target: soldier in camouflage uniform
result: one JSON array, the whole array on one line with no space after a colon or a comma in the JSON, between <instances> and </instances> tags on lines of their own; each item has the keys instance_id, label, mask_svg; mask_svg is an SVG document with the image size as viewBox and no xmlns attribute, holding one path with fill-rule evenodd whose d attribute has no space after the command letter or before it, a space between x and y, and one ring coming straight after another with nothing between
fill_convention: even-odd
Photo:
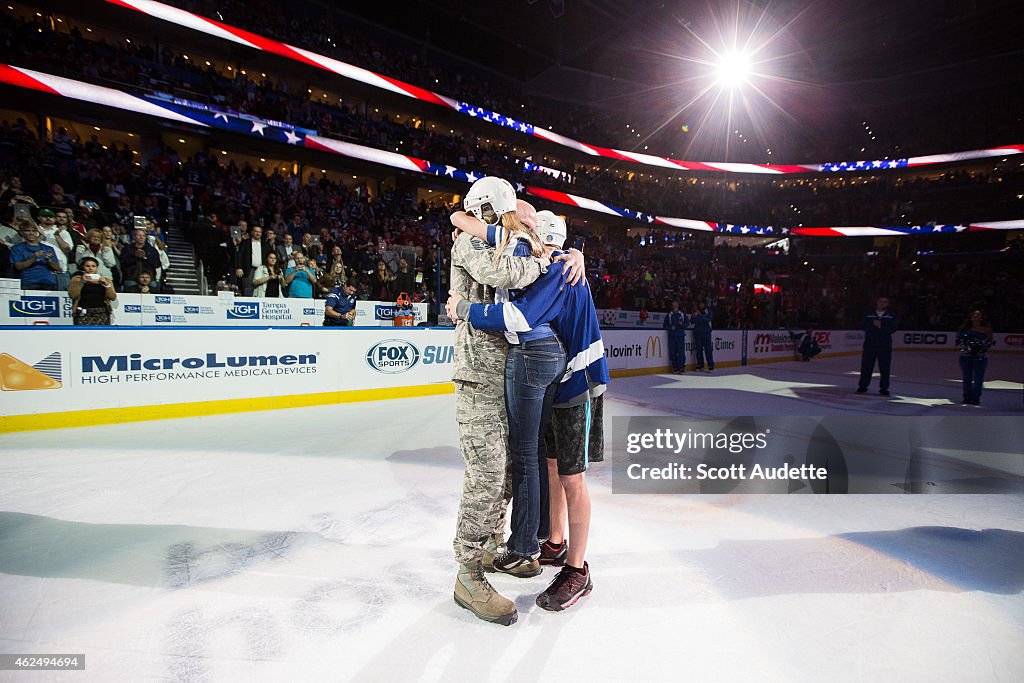
<instances>
[{"instance_id":1,"label":"soldier in camouflage uniform","mask_svg":"<svg viewBox=\"0 0 1024 683\"><path fill-rule=\"evenodd\" d=\"M455 330L455 369L453 374L456 396L456 413L460 434L460 445L466 465L463 493L453 545L460 568L455 586L455 602L485 620L506 625L514 623L517 617L514 603L494 591L484 575L483 561L492 559L496 549L494 539L503 535L506 503L508 428L504 394L505 361L509 345L503 335L475 329L468 323L460 321ZM511 248L495 260L495 252L481 239L464 234L457 237L452 248L451 288L473 303L494 303L495 288L524 288L546 272L548 260L541 258L513 256ZM503 214L518 210L514 191L507 181L489 177L476 182L465 197L466 209L480 219L493 223ZM585 272L582 254L573 249L571 254L560 257L568 261L568 269L578 279ZM531 217L536 213L528 203L520 202Z\"/></svg>"},{"instance_id":2,"label":"soldier in camouflage uniform","mask_svg":"<svg viewBox=\"0 0 1024 683\"><path fill-rule=\"evenodd\" d=\"M461 322L456 326L454 383L456 396L456 418L459 425L460 445L466 465L462 498L454 543L455 556L460 565L460 577L456 584L456 601L484 619L510 625L517 617L514 604L493 591L483 574L484 545L505 525L503 517L508 433L504 396L504 369L508 346L503 334L475 330L469 323ZM494 303L494 287L522 288L536 280L547 268L543 259L501 256L495 266L492 250L480 239L463 234L457 238L452 250L451 288L475 303Z\"/></svg>"}]
</instances>

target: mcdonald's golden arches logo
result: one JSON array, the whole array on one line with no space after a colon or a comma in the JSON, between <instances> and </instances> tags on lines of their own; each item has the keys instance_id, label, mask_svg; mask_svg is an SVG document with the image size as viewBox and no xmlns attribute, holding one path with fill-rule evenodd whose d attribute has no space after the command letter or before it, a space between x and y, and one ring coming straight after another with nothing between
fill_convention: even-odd
<instances>
[{"instance_id":1,"label":"mcdonald's golden arches logo","mask_svg":"<svg viewBox=\"0 0 1024 683\"><path fill-rule=\"evenodd\" d=\"M663 358L663 348L661 335L648 335L645 345L645 358Z\"/></svg>"}]
</instances>

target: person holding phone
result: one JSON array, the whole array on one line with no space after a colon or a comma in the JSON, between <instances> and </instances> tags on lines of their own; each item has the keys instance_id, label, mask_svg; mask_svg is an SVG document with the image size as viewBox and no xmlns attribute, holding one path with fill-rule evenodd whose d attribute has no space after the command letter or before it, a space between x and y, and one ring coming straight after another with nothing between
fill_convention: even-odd
<instances>
[{"instance_id":1,"label":"person holding phone","mask_svg":"<svg viewBox=\"0 0 1024 683\"><path fill-rule=\"evenodd\" d=\"M264 257L264 263L255 270L252 277L253 291L253 296L259 298L277 298L282 296L284 272L278 265L278 257L276 252L268 251Z\"/></svg>"},{"instance_id":2,"label":"person holding phone","mask_svg":"<svg viewBox=\"0 0 1024 683\"><path fill-rule=\"evenodd\" d=\"M111 322L111 307L117 296L111 279L98 273L99 261L91 256L86 256L81 261L82 271L76 272L71 278L67 293L71 299L74 325L89 326L109 326Z\"/></svg>"},{"instance_id":3,"label":"person holding phone","mask_svg":"<svg viewBox=\"0 0 1024 683\"><path fill-rule=\"evenodd\" d=\"M313 287L317 279L314 271L306 262L306 256L300 248L293 253L295 265L285 270L284 281L288 287L289 297L313 299Z\"/></svg>"}]
</instances>

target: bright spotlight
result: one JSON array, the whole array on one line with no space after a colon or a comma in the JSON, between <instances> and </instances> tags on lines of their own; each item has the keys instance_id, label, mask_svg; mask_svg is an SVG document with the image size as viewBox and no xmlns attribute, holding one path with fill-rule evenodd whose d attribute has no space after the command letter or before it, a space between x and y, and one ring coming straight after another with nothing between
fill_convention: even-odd
<instances>
[{"instance_id":1,"label":"bright spotlight","mask_svg":"<svg viewBox=\"0 0 1024 683\"><path fill-rule=\"evenodd\" d=\"M721 60L715 65L716 81L726 87L732 88L737 87L747 82L752 71L750 58L744 53L730 53L722 56Z\"/></svg>"}]
</instances>

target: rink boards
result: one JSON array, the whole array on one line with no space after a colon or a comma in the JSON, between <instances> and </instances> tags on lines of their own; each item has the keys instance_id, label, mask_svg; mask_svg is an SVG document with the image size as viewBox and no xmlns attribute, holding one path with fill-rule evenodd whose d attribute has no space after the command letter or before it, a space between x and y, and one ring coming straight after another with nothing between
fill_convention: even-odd
<instances>
[{"instance_id":1,"label":"rink boards","mask_svg":"<svg viewBox=\"0 0 1024 683\"><path fill-rule=\"evenodd\" d=\"M333 328L311 327L255 328L140 328L6 327L0 345L0 432L134 421L452 393L453 328ZM606 354L613 377L663 372L669 368L667 334L659 331L612 329L603 331ZM716 367L794 360L793 340L786 331L723 330L712 334ZM893 344L897 350L952 349L952 332L898 332ZM824 356L858 353L863 339L860 331L817 331ZM1021 334L997 335L1003 349L1020 351ZM693 367L693 343L687 338L687 362Z\"/></svg>"}]
</instances>

